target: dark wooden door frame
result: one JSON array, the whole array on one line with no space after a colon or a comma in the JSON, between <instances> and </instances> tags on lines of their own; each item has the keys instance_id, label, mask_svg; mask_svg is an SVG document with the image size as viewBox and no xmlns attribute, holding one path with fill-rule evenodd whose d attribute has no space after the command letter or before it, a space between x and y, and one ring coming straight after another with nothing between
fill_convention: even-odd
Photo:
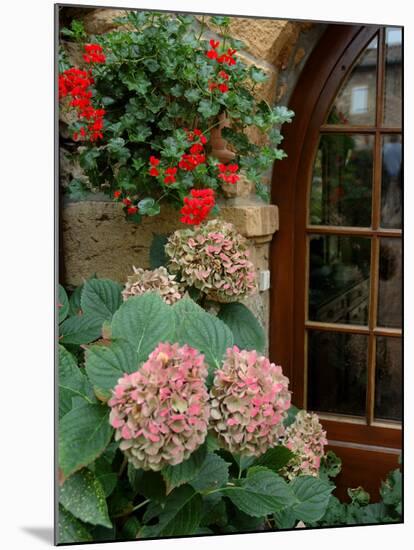
<instances>
[{"instance_id":1,"label":"dark wooden door frame","mask_svg":"<svg viewBox=\"0 0 414 550\"><path fill-rule=\"evenodd\" d=\"M289 107L295 111L294 121L283 128L285 139L283 144L288 157L276 165L272 181L272 202L279 207L279 230L271 243L270 357L273 362L282 365L285 374L289 377L293 403L299 407L305 407L304 352L303 339L306 311L306 288L304 284L306 260L306 224L309 183L320 134L320 130L326 118L327 112L345 77L359 55L379 31L379 26L331 25L326 31L312 53L293 92ZM323 419L323 424L328 433L328 439L342 446L345 469L339 494L346 495L344 487L354 482L362 483L378 462L380 466L377 473L383 477L384 473L396 465L396 454L401 447L401 430L353 423L343 423ZM367 487L377 495L378 477L373 476Z\"/></svg>"}]
</instances>

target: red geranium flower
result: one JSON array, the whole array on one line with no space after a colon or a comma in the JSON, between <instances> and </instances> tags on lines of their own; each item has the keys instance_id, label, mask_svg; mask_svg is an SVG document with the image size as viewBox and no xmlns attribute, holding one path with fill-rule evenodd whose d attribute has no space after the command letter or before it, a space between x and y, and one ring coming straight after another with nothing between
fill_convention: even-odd
<instances>
[{"instance_id":1,"label":"red geranium flower","mask_svg":"<svg viewBox=\"0 0 414 550\"><path fill-rule=\"evenodd\" d=\"M121 196L122 192L119 190L118 190L114 192L114 198L117 199Z\"/></svg>"},{"instance_id":2,"label":"red geranium flower","mask_svg":"<svg viewBox=\"0 0 414 550\"><path fill-rule=\"evenodd\" d=\"M127 208L127 211L128 215L132 215L137 213L138 211L138 207L134 206L131 206Z\"/></svg>"},{"instance_id":3,"label":"red geranium flower","mask_svg":"<svg viewBox=\"0 0 414 550\"><path fill-rule=\"evenodd\" d=\"M198 225L208 216L215 204L215 197L214 190L209 188L205 189L192 189L190 193L191 197L184 197L184 205L180 211L182 215L181 220L182 223L193 225Z\"/></svg>"},{"instance_id":4,"label":"red geranium flower","mask_svg":"<svg viewBox=\"0 0 414 550\"><path fill-rule=\"evenodd\" d=\"M217 49L217 47L218 47L220 43L219 41L216 41L212 39L210 41L210 45L213 49Z\"/></svg>"}]
</instances>

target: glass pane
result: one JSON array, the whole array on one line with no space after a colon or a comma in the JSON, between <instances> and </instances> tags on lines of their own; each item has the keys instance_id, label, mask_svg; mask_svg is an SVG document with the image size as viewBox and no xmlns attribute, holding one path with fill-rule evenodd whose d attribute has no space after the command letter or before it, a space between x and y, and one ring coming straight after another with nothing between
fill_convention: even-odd
<instances>
[{"instance_id":1,"label":"glass pane","mask_svg":"<svg viewBox=\"0 0 414 550\"><path fill-rule=\"evenodd\" d=\"M309 319L315 321L366 325L368 321L368 314L370 267L370 238L329 235L319 235L310 237L309 298Z\"/></svg>"},{"instance_id":2,"label":"glass pane","mask_svg":"<svg viewBox=\"0 0 414 550\"><path fill-rule=\"evenodd\" d=\"M385 135L382 139L382 174L381 197L381 226L385 228L401 228L402 222L402 144L401 135Z\"/></svg>"},{"instance_id":3,"label":"glass pane","mask_svg":"<svg viewBox=\"0 0 414 550\"><path fill-rule=\"evenodd\" d=\"M366 408L367 362L368 337L363 335L316 331L309 331L308 340L308 409L317 411L348 414L364 416Z\"/></svg>"},{"instance_id":4,"label":"glass pane","mask_svg":"<svg viewBox=\"0 0 414 550\"><path fill-rule=\"evenodd\" d=\"M386 51L385 64L385 87L384 110L384 125L390 127L400 127L402 123L402 29L390 27L386 29L385 44Z\"/></svg>"},{"instance_id":5,"label":"glass pane","mask_svg":"<svg viewBox=\"0 0 414 550\"><path fill-rule=\"evenodd\" d=\"M376 356L377 360L376 371L375 404L375 417L379 419L396 420L401 420L402 416L402 344L401 339L388 337L378 337L376 343Z\"/></svg>"},{"instance_id":6,"label":"glass pane","mask_svg":"<svg viewBox=\"0 0 414 550\"><path fill-rule=\"evenodd\" d=\"M375 125L376 107L377 56L377 38L375 38L367 47L357 61L338 93L327 119L327 124L354 125Z\"/></svg>"},{"instance_id":7,"label":"glass pane","mask_svg":"<svg viewBox=\"0 0 414 550\"><path fill-rule=\"evenodd\" d=\"M374 136L368 135L357 135L334 134L321 136L313 170L310 204L310 223L318 225L349 226L369 227L371 223L371 202L373 167L373 158Z\"/></svg>"},{"instance_id":8,"label":"glass pane","mask_svg":"<svg viewBox=\"0 0 414 550\"><path fill-rule=\"evenodd\" d=\"M380 242L379 288L378 309L378 320L377 324L384 327L399 328L402 326L402 244L400 239L384 238Z\"/></svg>"}]
</instances>

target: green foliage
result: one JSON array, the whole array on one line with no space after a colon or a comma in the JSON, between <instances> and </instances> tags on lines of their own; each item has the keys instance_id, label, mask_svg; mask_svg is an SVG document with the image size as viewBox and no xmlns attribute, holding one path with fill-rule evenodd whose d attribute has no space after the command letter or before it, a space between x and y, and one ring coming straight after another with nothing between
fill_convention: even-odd
<instances>
[{"instance_id":1,"label":"green foliage","mask_svg":"<svg viewBox=\"0 0 414 550\"><path fill-rule=\"evenodd\" d=\"M102 485L91 471L84 469L73 475L65 481L59 492L59 501L62 506L75 517L87 523L95 525L101 525L105 527L113 527L109 518L105 493Z\"/></svg>"},{"instance_id":2,"label":"green foliage","mask_svg":"<svg viewBox=\"0 0 414 550\"><path fill-rule=\"evenodd\" d=\"M163 469L162 473L166 486L167 494L177 487L178 487L192 480L199 472L207 456L207 445L201 445L186 461L174 466L169 466Z\"/></svg>"},{"instance_id":3,"label":"green foliage","mask_svg":"<svg viewBox=\"0 0 414 550\"><path fill-rule=\"evenodd\" d=\"M340 459L329 451L321 462L319 477L300 476L289 482L280 473L294 454L282 445L275 446L259 457L233 455L221 448L216 437L210 432L205 442L186 461L158 472L136 469L128 463L114 438L114 431L109 422L109 408L106 403L120 376L137 370L160 341L187 343L205 354L211 370L210 381L215 368L221 366L226 349L235 342L246 347L256 338L258 347L261 340L251 326L257 328L245 306L222 307L219 318L206 311L188 297L170 307L156 293L150 293L121 302L119 285L111 281L92 278L68 297L60 290L68 315L61 323L62 342L59 346L59 436L58 459L62 485L59 491L59 543L123 540L208 533L215 534L270 529L291 529L301 520L308 526L363 524L401 521L401 472L392 471L381 487L382 502L371 504L367 493L361 488L349 490L351 503L342 503L331 494L334 488L333 478L341 471ZM78 330L78 337L67 340L67 324L85 318L100 327L99 334ZM100 336L103 331L104 341L80 347L78 343ZM291 405L285 425L292 423L299 409Z\"/></svg>"},{"instance_id":4,"label":"green foliage","mask_svg":"<svg viewBox=\"0 0 414 550\"><path fill-rule=\"evenodd\" d=\"M74 344L76 345L87 344L99 338L101 334L102 324L103 322L101 317L96 317L93 315L86 315L76 315L68 317L61 324L59 328L60 337L59 341L63 344Z\"/></svg>"},{"instance_id":5,"label":"green foliage","mask_svg":"<svg viewBox=\"0 0 414 550\"><path fill-rule=\"evenodd\" d=\"M168 259L165 252L165 246L168 240L168 236L164 235L154 234L149 253L150 268L155 269L159 267L164 266L168 263Z\"/></svg>"},{"instance_id":6,"label":"green foliage","mask_svg":"<svg viewBox=\"0 0 414 550\"><path fill-rule=\"evenodd\" d=\"M109 409L104 405L85 403L72 409L62 417L59 423L59 438L58 445L59 467L66 478L75 472L88 465L99 457L105 449L109 443L113 433L113 429L109 424Z\"/></svg>"},{"instance_id":7,"label":"green foliage","mask_svg":"<svg viewBox=\"0 0 414 550\"><path fill-rule=\"evenodd\" d=\"M63 286L62 285L58 285L58 317L59 323L63 321L67 316L69 312L69 300L66 292Z\"/></svg>"},{"instance_id":8,"label":"green foliage","mask_svg":"<svg viewBox=\"0 0 414 550\"><path fill-rule=\"evenodd\" d=\"M125 373L131 373L137 370L138 366L138 355L130 343L125 340L113 340L109 346L95 345L87 349L85 356L85 370L97 396L103 400L109 399L111 395L111 391L117 383L118 379L122 377Z\"/></svg>"},{"instance_id":9,"label":"green foliage","mask_svg":"<svg viewBox=\"0 0 414 550\"><path fill-rule=\"evenodd\" d=\"M114 191L121 191L123 197L128 197L140 208L139 213L126 217L130 221L139 222L142 216L156 216L164 202L180 207L190 188L209 186L220 192L221 187L215 160L205 163L192 172L179 171L177 181L171 185L165 185L162 176L152 177L149 173L149 159L152 154L162 159L163 166L177 166L182 155L190 146L183 128L198 128L209 138L211 130L218 125L220 116L224 114L230 120L232 137L231 142L237 153L236 161L246 170L248 176L257 186L260 196L266 197L262 184L263 175L283 153L278 147L281 140L279 126L291 120L293 113L285 108L273 107L255 98L255 87L267 79L266 73L256 67L249 68L236 56L236 63L230 66L208 58L205 54L210 47L195 16L188 16L143 12L128 12L126 16L118 20L119 25L114 31L92 37L87 36L80 22L73 21L70 29L62 29L61 68L65 68L64 48L67 40L79 42L99 42L106 56L106 63L90 65L94 80L93 105L105 108L104 140L96 143L83 142L78 146L77 156L87 178L73 180L67 191L72 198L81 198L87 190L102 191L113 197ZM214 16L211 20L223 37L222 41L223 53L229 48L240 49L245 45L227 34L230 18L226 16ZM218 78L218 72L224 69L229 74L229 90L225 93L210 89L210 83ZM249 140L245 132L250 127L256 128L266 136L267 144L261 148ZM211 146L206 144L207 155L211 154ZM76 131L76 123L69 129Z\"/></svg>"},{"instance_id":10,"label":"green foliage","mask_svg":"<svg viewBox=\"0 0 414 550\"><path fill-rule=\"evenodd\" d=\"M262 326L250 310L245 305L235 302L233 303L223 304L220 309L218 316L231 330L233 334L234 342L240 349L253 350L263 353L266 345L266 337Z\"/></svg>"}]
</instances>

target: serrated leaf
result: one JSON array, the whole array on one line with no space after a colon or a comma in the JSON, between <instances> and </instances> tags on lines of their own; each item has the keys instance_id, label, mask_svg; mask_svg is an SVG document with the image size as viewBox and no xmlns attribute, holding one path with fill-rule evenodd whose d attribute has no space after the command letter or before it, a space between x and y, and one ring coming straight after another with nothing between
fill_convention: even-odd
<instances>
[{"instance_id":1,"label":"serrated leaf","mask_svg":"<svg viewBox=\"0 0 414 550\"><path fill-rule=\"evenodd\" d=\"M201 445L197 450L192 453L188 459L177 465L164 467L162 473L166 486L168 495L173 489L191 481L199 472L207 455L207 445Z\"/></svg>"},{"instance_id":2,"label":"serrated leaf","mask_svg":"<svg viewBox=\"0 0 414 550\"><path fill-rule=\"evenodd\" d=\"M248 515L255 517L260 517L285 509L294 503L295 499L292 491L284 479L279 476L275 473L262 467L256 467L249 469L247 478L241 481L240 486L223 488L221 492L231 500L235 506Z\"/></svg>"},{"instance_id":3,"label":"serrated leaf","mask_svg":"<svg viewBox=\"0 0 414 550\"><path fill-rule=\"evenodd\" d=\"M115 386L120 378L126 373L130 374L138 369L138 357L132 345L127 340L115 340L108 346L92 346L86 350L85 359L85 368L88 378L92 384L96 393L100 399L105 400L111 398L111 391Z\"/></svg>"},{"instance_id":4,"label":"serrated leaf","mask_svg":"<svg viewBox=\"0 0 414 550\"><path fill-rule=\"evenodd\" d=\"M58 544L66 544L80 542L92 542L92 537L84 524L78 520L60 504L59 508L58 527Z\"/></svg>"},{"instance_id":5,"label":"serrated leaf","mask_svg":"<svg viewBox=\"0 0 414 550\"><path fill-rule=\"evenodd\" d=\"M299 476L290 483L290 487L294 494L296 502L292 507L292 512L298 520L306 522L315 522L322 518L326 510L332 492L335 487L313 476Z\"/></svg>"},{"instance_id":6,"label":"serrated leaf","mask_svg":"<svg viewBox=\"0 0 414 550\"><path fill-rule=\"evenodd\" d=\"M89 315L94 316L103 320L110 320L122 303L122 296L121 294L122 286L114 281L107 279L89 279L84 284L81 296L81 307L85 315Z\"/></svg>"},{"instance_id":7,"label":"serrated leaf","mask_svg":"<svg viewBox=\"0 0 414 550\"><path fill-rule=\"evenodd\" d=\"M109 410L107 406L98 404L85 404L69 411L59 422L59 434L58 441L59 465L66 479L75 472L88 465L101 455L109 443L113 433L113 429L109 423Z\"/></svg>"},{"instance_id":8,"label":"serrated leaf","mask_svg":"<svg viewBox=\"0 0 414 550\"><path fill-rule=\"evenodd\" d=\"M59 416L60 418L70 411L72 407L72 397L81 397L85 402L93 403L94 401L92 388L84 374L80 370L73 356L63 346L59 345L59 378L58 382L59 392Z\"/></svg>"},{"instance_id":9,"label":"serrated leaf","mask_svg":"<svg viewBox=\"0 0 414 550\"><path fill-rule=\"evenodd\" d=\"M59 284L58 291L58 318L60 324L67 316L69 311L69 300L66 292L63 286Z\"/></svg>"},{"instance_id":10,"label":"serrated leaf","mask_svg":"<svg viewBox=\"0 0 414 550\"><path fill-rule=\"evenodd\" d=\"M102 485L91 471L86 468L77 472L64 482L63 486L59 489L59 502L75 517L85 522L106 527L112 527L108 512L106 501L106 496Z\"/></svg>"},{"instance_id":11,"label":"serrated leaf","mask_svg":"<svg viewBox=\"0 0 414 550\"><path fill-rule=\"evenodd\" d=\"M217 115L219 113L220 109L220 104L216 103L212 103L211 101L207 100L201 100L198 107L198 111L202 116L204 118L210 118Z\"/></svg>"},{"instance_id":12,"label":"serrated leaf","mask_svg":"<svg viewBox=\"0 0 414 550\"><path fill-rule=\"evenodd\" d=\"M251 350L255 350L263 353L266 345L266 337L262 326L253 314L245 305L236 302L222 305L218 314L218 316L231 330L233 334L234 342L240 349Z\"/></svg>"},{"instance_id":13,"label":"serrated leaf","mask_svg":"<svg viewBox=\"0 0 414 550\"><path fill-rule=\"evenodd\" d=\"M233 336L229 328L218 318L208 313L188 298L184 298L176 303L173 307L177 327L176 336L176 340L181 344L187 344L195 348L204 354L207 362L211 368L211 372L220 366L223 358L227 349L233 345Z\"/></svg>"},{"instance_id":14,"label":"serrated leaf","mask_svg":"<svg viewBox=\"0 0 414 550\"><path fill-rule=\"evenodd\" d=\"M158 294L152 293L148 293L143 295L130 298L122 304L118 311L114 314L112 322L112 337L128 340L133 347L137 354L138 362L145 361L158 344L161 342L169 341L174 332L174 318L172 308L166 304Z\"/></svg>"},{"instance_id":15,"label":"serrated leaf","mask_svg":"<svg viewBox=\"0 0 414 550\"><path fill-rule=\"evenodd\" d=\"M214 453L209 453L200 468L196 476L190 483L195 490L201 492L203 491L217 489L223 486L228 482L229 476L229 466L231 465Z\"/></svg>"},{"instance_id":16,"label":"serrated leaf","mask_svg":"<svg viewBox=\"0 0 414 550\"><path fill-rule=\"evenodd\" d=\"M164 536L181 536L194 534L199 526L202 514L202 497L192 489L189 485L185 485L176 489L168 496L161 514L159 516L159 521L157 525L145 526L139 532L138 538L150 538Z\"/></svg>"},{"instance_id":17,"label":"serrated leaf","mask_svg":"<svg viewBox=\"0 0 414 550\"><path fill-rule=\"evenodd\" d=\"M254 461L254 465L266 467L273 471L278 472L281 468L285 467L290 460L294 457L294 453L286 447L280 445L276 447L271 448L258 458Z\"/></svg>"},{"instance_id":18,"label":"serrated leaf","mask_svg":"<svg viewBox=\"0 0 414 550\"><path fill-rule=\"evenodd\" d=\"M59 338L59 342L63 344L77 344L75 345L87 344L98 339L101 335L102 324L103 320L91 315L74 315L65 319L59 328L60 337Z\"/></svg>"}]
</instances>

